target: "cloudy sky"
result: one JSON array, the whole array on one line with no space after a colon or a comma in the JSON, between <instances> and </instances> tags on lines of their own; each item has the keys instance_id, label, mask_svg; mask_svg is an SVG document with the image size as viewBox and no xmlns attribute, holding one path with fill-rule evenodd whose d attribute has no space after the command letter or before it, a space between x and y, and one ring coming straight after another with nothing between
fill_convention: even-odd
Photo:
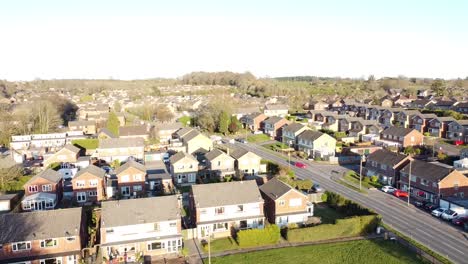
<instances>
[{"instance_id":1,"label":"cloudy sky","mask_svg":"<svg viewBox=\"0 0 468 264\"><path fill-rule=\"evenodd\" d=\"M379 77L403 75L412 77L451 78L468 77L468 1L410 0L372 1L368 0L286 1L240 0L154 1L82 0L78 1L48 0L34 1L17 0L13 1L0 1L0 79L21 80L60 78L99 78L136 79L160 77L177 77L192 71L250 71L258 76L282 76L301 75L361 77L373 74Z\"/></svg>"}]
</instances>

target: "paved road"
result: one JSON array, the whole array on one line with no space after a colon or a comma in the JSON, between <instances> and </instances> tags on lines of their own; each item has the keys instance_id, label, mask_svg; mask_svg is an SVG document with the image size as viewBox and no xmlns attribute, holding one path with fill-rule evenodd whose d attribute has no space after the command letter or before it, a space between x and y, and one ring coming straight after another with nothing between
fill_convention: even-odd
<instances>
[{"instance_id":1,"label":"paved road","mask_svg":"<svg viewBox=\"0 0 468 264\"><path fill-rule=\"evenodd\" d=\"M332 171L343 171L347 169L338 165L321 165L311 162L307 162L308 168L303 169L291 166L294 169L297 176L304 179L310 179L319 184L324 188L340 194L364 206L372 209L383 216L383 221L390 226L425 245L456 263L464 264L468 264L468 234L467 234L453 226L433 217L429 214L412 206L407 206L406 202L388 194L378 191L371 191L367 194L363 194L348 188L330 179ZM244 148L257 154L265 158L287 166L288 164L286 160L259 146L251 144L246 144L236 143L237 146Z\"/></svg>"}]
</instances>

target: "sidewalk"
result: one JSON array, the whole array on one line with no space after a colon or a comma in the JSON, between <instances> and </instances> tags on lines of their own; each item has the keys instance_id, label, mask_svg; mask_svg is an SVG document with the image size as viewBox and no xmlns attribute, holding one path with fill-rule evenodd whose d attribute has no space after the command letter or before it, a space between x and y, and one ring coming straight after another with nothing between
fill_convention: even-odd
<instances>
[{"instance_id":1,"label":"sidewalk","mask_svg":"<svg viewBox=\"0 0 468 264\"><path fill-rule=\"evenodd\" d=\"M188 254L186 258L189 264L202 264L204 263L202 257L202 249L200 244L196 239L192 239L190 240L186 240L183 247L187 248Z\"/></svg>"}]
</instances>

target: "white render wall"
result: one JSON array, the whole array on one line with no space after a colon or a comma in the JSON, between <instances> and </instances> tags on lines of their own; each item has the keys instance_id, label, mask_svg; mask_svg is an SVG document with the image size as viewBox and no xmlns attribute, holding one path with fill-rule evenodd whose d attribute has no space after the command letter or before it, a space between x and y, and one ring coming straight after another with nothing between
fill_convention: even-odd
<instances>
[{"instance_id":1,"label":"white render wall","mask_svg":"<svg viewBox=\"0 0 468 264\"><path fill-rule=\"evenodd\" d=\"M105 232L105 241L100 241L103 243L107 243L134 240L148 238L155 238L165 236L180 235L179 230L178 232L177 221L172 221L159 222L159 231L155 231L154 228L155 224L153 223L139 224L135 225L123 226L108 228L103 228L103 232ZM176 223L174 227L170 227L170 223ZM113 229L113 232L109 233L108 230Z\"/></svg>"},{"instance_id":2,"label":"white render wall","mask_svg":"<svg viewBox=\"0 0 468 264\"><path fill-rule=\"evenodd\" d=\"M256 216L263 215L262 209L263 207L263 203L256 203L244 204L242 213L238 211L238 205L224 206L224 214L215 215L215 207L207 208L200 208L199 210L200 212L198 222L217 221L221 221L226 219L250 217Z\"/></svg>"}]
</instances>

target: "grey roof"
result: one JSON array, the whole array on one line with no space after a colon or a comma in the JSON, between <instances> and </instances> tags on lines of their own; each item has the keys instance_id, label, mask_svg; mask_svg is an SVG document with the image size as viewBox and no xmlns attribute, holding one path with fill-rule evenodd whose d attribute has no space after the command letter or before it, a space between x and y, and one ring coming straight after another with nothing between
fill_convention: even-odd
<instances>
[{"instance_id":1,"label":"grey roof","mask_svg":"<svg viewBox=\"0 0 468 264\"><path fill-rule=\"evenodd\" d=\"M109 129L105 128L101 128L98 133L99 135L99 133L103 133L109 137L110 138L117 138L116 135L113 134Z\"/></svg>"},{"instance_id":2,"label":"grey roof","mask_svg":"<svg viewBox=\"0 0 468 264\"><path fill-rule=\"evenodd\" d=\"M169 131L181 129L183 126L183 124L179 122L174 122L170 123L158 123L154 126L160 130L171 130Z\"/></svg>"},{"instance_id":3,"label":"grey roof","mask_svg":"<svg viewBox=\"0 0 468 264\"><path fill-rule=\"evenodd\" d=\"M182 137L183 141L185 141L186 142L191 140L197 136L201 134L200 132L196 130L193 130L183 136Z\"/></svg>"},{"instance_id":4,"label":"grey roof","mask_svg":"<svg viewBox=\"0 0 468 264\"><path fill-rule=\"evenodd\" d=\"M58 183L62 178L62 177L60 173L52 169L49 168L37 174L30 179L26 184L28 184L39 178L43 178L55 183Z\"/></svg>"},{"instance_id":5,"label":"grey roof","mask_svg":"<svg viewBox=\"0 0 468 264\"><path fill-rule=\"evenodd\" d=\"M316 131L311 130L307 130L298 135L298 138L300 138L308 140L314 141L323 135L323 133Z\"/></svg>"},{"instance_id":6,"label":"grey roof","mask_svg":"<svg viewBox=\"0 0 468 264\"><path fill-rule=\"evenodd\" d=\"M201 208L211 207L232 205L262 202L261 195L257 186L256 181L253 180L249 181L244 181L228 182L197 185L192 185L192 190L196 207Z\"/></svg>"},{"instance_id":7,"label":"grey roof","mask_svg":"<svg viewBox=\"0 0 468 264\"><path fill-rule=\"evenodd\" d=\"M116 169L115 172L116 175L120 174L122 172L127 169L131 167L135 168L143 172L146 172L146 168L145 165L142 164L133 160L130 160L124 164Z\"/></svg>"},{"instance_id":8,"label":"grey roof","mask_svg":"<svg viewBox=\"0 0 468 264\"><path fill-rule=\"evenodd\" d=\"M292 123L288 125L284 127L283 126L283 131L286 131L290 132L295 133L301 129L305 127L305 126L299 123Z\"/></svg>"},{"instance_id":9,"label":"grey roof","mask_svg":"<svg viewBox=\"0 0 468 264\"><path fill-rule=\"evenodd\" d=\"M101 219L102 227L105 228L134 225L149 223L154 223L163 221L180 220L180 211L177 196L175 195L170 196L165 196L146 198L122 200L110 201L106 201L102 202Z\"/></svg>"},{"instance_id":10,"label":"grey roof","mask_svg":"<svg viewBox=\"0 0 468 264\"><path fill-rule=\"evenodd\" d=\"M235 150L234 148L230 154L233 158L238 159L242 157L248 153L250 152L242 148L235 148Z\"/></svg>"},{"instance_id":11,"label":"grey roof","mask_svg":"<svg viewBox=\"0 0 468 264\"><path fill-rule=\"evenodd\" d=\"M455 120L454 122L458 123L460 125L464 126L468 126L468 120Z\"/></svg>"},{"instance_id":12,"label":"grey roof","mask_svg":"<svg viewBox=\"0 0 468 264\"><path fill-rule=\"evenodd\" d=\"M449 122L456 121L456 119L452 117L448 116L450 117L437 117L435 118L441 122Z\"/></svg>"},{"instance_id":13,"label":"grey roof","mask_svg":"<svg viewBox=\"0 0 468 264\"><path fill-rule=\"evenodd\" d=\"M381 133L386 134L387 134L400 137L401 136L405 136L407 135L415 129L409 128L397 127L393 126L388 128Z\"/></svg>"},{"instance_id":14,"label":"grey roof","mask_svg":"<svg viewBox=\"0 0 468 264\"><path fill-rule=\"evenodd\" d=\"M0 215L0 244L4 244L13 242L37 240L63 237L76 236L80 236L80 231L82 215L82 207L77 208L63 209L29 212L25 213L10 213Z\"/></svg>"},{"instance_id":15,"label":"grey roof","mask_svg":"<svg viewBox=\"0 0 468 264\"><path fill-rule=\"evenodd\" d=\"M189 127L185 127L183 128L182 128L175 133L178 137L182 137L187 134L193 130L194 129Z\"/></svg>"},{"instance_id":16,"label":"grey roof","mask_svg":"<svg viewBox=\"0 0 468 264\"><path fill-rule=\"evenodd\" d=\"M286 110L284 109L288 110L288 106L283 104L266 104L265 106L265 110Z\"/></svg>"},{"instance_id":17,"label":"grey roof","mask_svg":"<svg viewBox=\"0 0 468 264\"><path fill-rule=\"evenodd\" d=\"M272 200L276 200L277 199L283 195L288 192L293 188L287 184L281 181L276 178L273 178L266 183L259 187L260 191L264 194L271 198Z\"/></svg>"},{"instance_id":18,"label":"grey roof","mask_svg":"<svg viewBox=\"0 0 468 264\"><path fill-rule=\"evenodd\" d=\"M283 119L285 118L274 116L270 117L269 117L263 121L264 123L275 124L282 120Z\"/></svg>"},{"instance_id":19,"label":"grey roof","mask_svg":"<svg viewBox=\"0 0 468 264\"><path fill-rule=\"evenodd\" d=\"M85 173L89 173L96 176L100 178L104 178L105 174L105 171L102 169L96 166L91 164L92 165L90 165L84 169L79 170L74 177L74 179L76 179L81 176L81 175Z\"/></svg>"},{"instance_id":20,"label":"grey roof","mask_svg":"<svg viewBox=\"0 0 468 264\"><path fill-rule=\"evenodd\" d=\"M370 154L367 158L368 161L374 161L380 164L384 164L392 167L392 168L398 164L402 161L407 158L407 156L402 154L397 153L384 149L380 149Z\"/></svg>"},{"instance_id":21,"label":"grey roof","mask_svg":"<svg viewBox=\"0 0 468 264\"><path fill-rule=\"evenodd\" d=\"M66 145L62 148L69 150L74 153L79 153L80 151L81 150L77 147L71 144L68 144Z\"/></svg>"},{"instance_id":22,"label":"grey roof","mask_svg":"<svg viewBox=\"0 0 468 264\"><path fill-rule=\"evenodd\" d=\"M411 162L411 174L416 176L430 181L435 182L444 178L450 173L454 170L452 169L440 166L430 163L418 160L415 160ZM408 163L401 171L408 174L410 165Z\"/></svg>"},{"instance_id":23,"label":"grey roof","mask_svg":"<svg viewBox=\"0 0 468 264\"><path fill-rule=\"evenodd\" d=\"M173 164L181 160L186 157L198 162L196 158L193 156L184 152L179 152L174 155L170 157L170 163Z\"/></svg>"},{"instance_id":24,"label":"grey roof","mask_svg":"<svg viewBox=\"0 0 468 264\"><path fill-rule=\"evenodd\" d=\"M103 149L110 148L119 148L140 147L144 147L144 142L143 138L111 138L109 139L100 139L99 142L99 148Z\"/></svg>"},{"instance_id":25,"label":"grey roof","mask_svg":"<svg viewBox=\"0 0 468 264\"><path fill-rule=\"evenodd\" d=\"M19 194L20 193L6 194L1 194L0 192L0 200L10 200L17 197Z\"/></svg>"},{"instance_id":26,"label":"grey roof","mask_svg":"<svg viewBox=\"0 0 468 264\"><path fill-rule=\"evenodd\" d=\"M205 154L206 159L208 160L212 160L224 154L227 155L224 152L218 149L214 149L209 152Z\"/></svg>"},{"instance_id":27,"label":"grey roof","mask_svg":"<svg viewBox=\"0 0 468 264\"><path fill-rule=\"evenodd\" d=\"M143 126L131 126L119 127L119 135L120 137L125 136L134 136L147 135L148 133L146 126L142 125Z\"/></svg>"}]
</instances>

